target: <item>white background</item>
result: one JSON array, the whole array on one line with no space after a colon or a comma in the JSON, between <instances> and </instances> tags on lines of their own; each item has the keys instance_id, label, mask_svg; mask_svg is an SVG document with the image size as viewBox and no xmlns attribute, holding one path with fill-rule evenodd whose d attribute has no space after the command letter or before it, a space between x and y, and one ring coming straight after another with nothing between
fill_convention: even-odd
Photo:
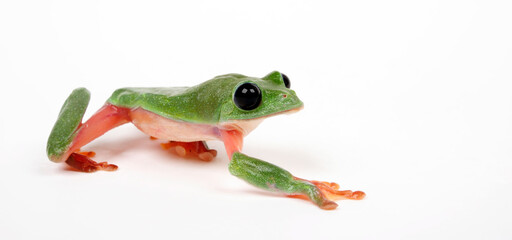
<instances>
[{"instance_id":1,"label":"white background","mask_svg":"<svg viewBox=\"0 0 512 240\"><path fill-rule=\"evenodd\" d=\"M212 1L81 1L4 1L0 3L1 157L0 162L0 239L180 239L184 238L247 239L511 239L512 193L512 7L510 1ZM273 70L280 70L290 77L293 88L305 103L305 109L297 114L270 118L245 139L244 152L283 167L299 177L340 182L343 189L362 190L368 194L364 201L340 201L336 211L323 211L307 201L286 198L259 190L230 175L227 168L228 160L221 142L211 142L210 146L219 150L219 156L211 163L180 159L166 152L129 124L114 130L85 147L97 152L96 161L108 161L121 167L117 172L79 173L49 161L45 154L46 141L63 101L74 88L84 86L92 92L92 98L86 117L96 111L116 88L130 86L191 86L218 75L232 72L261 77Z\"/></svg>"}]
</instances>

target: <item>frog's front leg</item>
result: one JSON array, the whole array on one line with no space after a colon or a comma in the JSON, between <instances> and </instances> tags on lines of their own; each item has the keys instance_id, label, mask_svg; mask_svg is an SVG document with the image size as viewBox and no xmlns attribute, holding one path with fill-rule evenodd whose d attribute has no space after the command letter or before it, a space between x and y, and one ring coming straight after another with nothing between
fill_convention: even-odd
<instances>
[{"instance_id":1,"label":"frog's front leg","mask_svg":"<svg viewBox=\"0 0 512 240\"><path fill-rule=\"evenodd\" d=\"M48 158L55 162L60 162L64 161L72 167L78 170L86 172L93 172L99 170L105 170L109 171L116 170L117 166L104 162L98 163L89 158L94 154L80 152L80 148L111 129L121 125L130 121L129 114L130 110L109 104L105 105L99 110L88 120L84 123L81 122L89 102L90 96L89 92L84 88L80 88L74 90L67 99L60 111L58 118L48 140L47 149Z\"/></svg>"},{"instance_id":2,"label":"frog's front leg","mask_svg":"<svg viewBox=\"0 0 512 240\"><path fill-rule=\"evenodd\" d=\"M335 183L316 181L311 181L295 177L287 171L275 165L246 155L240 152L242 147L242 133L235 131L222 131L221 134L225 144L227 152L231 159L229 166L229 171L234 175L257 187L267 190L281 192L289 196L298 196L302 198L307 198L323 209L329 210L334 209L338 206L334 201L344 199L350 199L359 200L364 198L365 194L360 191L353 192L349 190L343 191L338 190L339 186Z\"/></svg>"}]
</instances>

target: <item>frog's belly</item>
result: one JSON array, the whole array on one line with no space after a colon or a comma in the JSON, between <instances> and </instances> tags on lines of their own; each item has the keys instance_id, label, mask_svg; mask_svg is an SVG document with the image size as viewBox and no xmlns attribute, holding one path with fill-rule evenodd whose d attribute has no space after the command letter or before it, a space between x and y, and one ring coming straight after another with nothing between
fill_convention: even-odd
<instances>
[{"instance_id":1,"label":"frog's belly","mask_svg":"<svg viewBox=\"0 0 512 240\"><path fill-rule=\"evenodd\" d=\"M183 122L166 118L138 107L130 112L130 117L133 124L144 133L159 139L186 142L216 140L220 139L219 129L214 125Z\"/></svg>"}]
</instances>

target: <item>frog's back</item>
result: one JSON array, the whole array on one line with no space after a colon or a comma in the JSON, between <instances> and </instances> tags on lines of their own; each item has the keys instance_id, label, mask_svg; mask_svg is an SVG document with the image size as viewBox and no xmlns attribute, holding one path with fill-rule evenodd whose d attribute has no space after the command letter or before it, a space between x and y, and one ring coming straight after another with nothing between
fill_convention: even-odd
<instances>
[{"instance_id":1,"label":"frog's back","mask_svg":"<svg viewBox=\"0 0 512 240\"><path fill-rule=\"evenodd\" d=\"M196 111L194 110L197 103L193 100L197 98L197 95L190 87L170 87L166 88L122 88L115 91L107 101L109 103L114 105L133 109L137 108L141 108L157 114L171 119L189 122L209 123L214 119L206 119Z\"/></svg>"},{"instance_id":2,"label":"frog's back","mask_svg":"<svg viewBox=\"0 0 512 240\"><path fill-rule=\"evenodd\" d=\"M169 87L167 88L125 88L117 89L111 96L108 100L112 104L125 107L139 107L142 103L147 101L155 103L155 101L166 99L164 100L168 100L174 98L179 97L185 94L189 88L187 87Z\"/></svg>"}]
</instances>

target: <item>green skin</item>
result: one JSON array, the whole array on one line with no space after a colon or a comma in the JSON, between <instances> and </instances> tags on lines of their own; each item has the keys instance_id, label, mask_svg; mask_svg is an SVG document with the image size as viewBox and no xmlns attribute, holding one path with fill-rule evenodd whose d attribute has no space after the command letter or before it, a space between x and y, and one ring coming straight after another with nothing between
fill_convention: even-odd
<instances>
[{"instance_id":1,"label":"green skin","mask_svg":"<svg viewBox=\"0 0 512 240\"><path fill-rule=\"evenodd\" d=\"M141 108L170 119L190 123L206 124L219 126L226 122L234 120L261 118L302 107L303 103L299 99L294 91L285 87L281 73L274 71L260 79L237 74L230 74L219 76L193 87L171 88L125 88L116 90L107 102L113 105L129 109ZM235 151L232 155L229 170L234 175L257 187L267 190L281 192L288 194L298 194L305 195L319 206L324 205L326 201L321 192L315 185L310 182L294 178L289 172L277 166ZM74 91L63 106L56 124L49 138L47 150L49 158L54 161L69 148L75 136L84 112L89 101L89 92L83 88ZM259 86L262 93L262 102L256 109L248 111L240 109L233 103L233 94L238 86L247 82L252 82Z\"/></svg>"},{"instance_id":2,"label":"green skin","mask_svg":"<svg viewBox=\"0 0 512 240\"><path fill-rule=\"evenodd\" d=\"M113 105L130 108L142 107L147 110L170 119L192 123L213 124L218 125L231 120L246 119L252 119L271 115L295 108L303 106L303 103L298 98L293 90L286 88L279 72L275 71L262 78L255 78L237 74L230 74L218 76L197 86L176 88L124 88L116 90L107 101ZM247 82L256 83L262 92L262 101L259 107L250 111L243 110L236 107L232 100L236 87ZM286 94L288 97L283 100L282 94Z\"/></svg>"}]
</instances>

